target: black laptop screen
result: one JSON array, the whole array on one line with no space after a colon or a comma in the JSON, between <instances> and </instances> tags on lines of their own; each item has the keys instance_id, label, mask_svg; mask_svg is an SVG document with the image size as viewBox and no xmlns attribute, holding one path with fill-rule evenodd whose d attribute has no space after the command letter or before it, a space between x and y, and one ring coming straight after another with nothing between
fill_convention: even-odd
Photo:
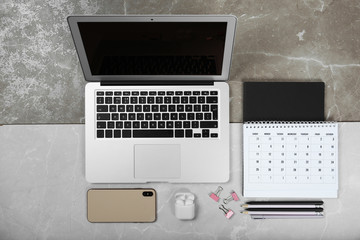
<instances>
[{"instance_id":1,"label":"black laptop screen","mask_svg":"<svg viewBox=\"0 0 360 240\"><path fill-rule=\"evenodd\" d=\"M92 75L221 75L222 71L227 22L79 22L78 25Z\"/></svg>"}]
</instances>

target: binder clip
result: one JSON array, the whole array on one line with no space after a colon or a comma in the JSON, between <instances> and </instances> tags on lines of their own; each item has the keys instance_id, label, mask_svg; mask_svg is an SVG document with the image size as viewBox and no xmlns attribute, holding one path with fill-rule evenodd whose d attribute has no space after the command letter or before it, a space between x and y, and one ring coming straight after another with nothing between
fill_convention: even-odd
<instances>
[{"instance_id":1,"label":"binder clip","mask_svg":"<svg viewBox=\"0 0 360 240\"><path fill-rule=\"evenodd\" d=\"M219 196L221 192L223 189L221 186L218 186L218 187L214 193L210 193L209 195L211 199L212 198L214 201L218 202L219 200Z\"/></svg>"},{"instance_id":2,"label":"binder clip","mask_svg":"<svg viewBox=\"0 0 360 240\"><path fill-rule=\"evenodd\" d=\"M225 208L225 207L226 206L222 205L218 207L220 208L219 209L223 211L225 215L226 218L229 219L234 215L234 212L230 209Z\"/></svg>"},{"instance_id":3,"label":"binder clip","mask_svg":"<svg viewBox=\"0 0 360 240\"><path fill-rule=\"evenodd\" d=\"M239 199L239 198L235 192L235 191L232 190L230 193L230 196L226 198L223 200L224 204L226 204L233 200L236 201L240 200Z\"/></svg>"}]
</instances>

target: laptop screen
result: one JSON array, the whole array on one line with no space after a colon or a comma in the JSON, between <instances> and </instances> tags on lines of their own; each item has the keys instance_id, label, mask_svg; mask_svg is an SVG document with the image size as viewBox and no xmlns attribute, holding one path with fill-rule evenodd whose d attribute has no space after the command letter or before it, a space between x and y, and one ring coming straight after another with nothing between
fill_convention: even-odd
<instances>
[{"instance_id":1,"label":"laptop screen","mask_svg":"<svg viewBox=\"0 0 360 240\"><path fill-rule=\"evenodd\" d=\"M92 75L221 75L223 63L224 55L227 22L78 22L78 27Z\"/></svg>"}]
</instances>

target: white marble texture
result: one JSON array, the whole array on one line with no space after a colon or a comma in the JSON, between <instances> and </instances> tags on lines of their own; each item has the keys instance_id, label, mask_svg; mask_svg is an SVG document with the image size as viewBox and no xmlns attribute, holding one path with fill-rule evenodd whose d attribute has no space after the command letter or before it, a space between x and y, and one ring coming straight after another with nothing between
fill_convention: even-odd
<instances>
[{"instance_id":1,"label":"white marble texture","mask_svg":"<svg viewBox=\"0 0 360 240\"><path fill-rule=\"evenodd\" d=\"M18 125L0 126L0 239L360 239L359 217L360 213L358 206L360 195L360 149L357 145L360 141L360 123L341 123L339 127L339 162L340 190L338 199L324 199L326 217L322 219L270 220L253 220L239 213L241 203L250 199L241 198L241 202L232 202L227 205L236 212L232 219L226 219L218 208L218 204L208 197L208 193L215 190L219 184L169 184L165 183L143 184L88 184L84 176L84 125ZM153 223L127 223L99 224L89 223L86 218L86 191L94 187L151 187L156 189L158 195L157 208L157 221ZM224 189L221 196L225 197L232 188L241 195L241 124L232 124L232 153L230 182L221 185ZM173 200L174 194L185 190L195 193L197 198L197 218L192 221L179 221L174 216Z\"/></svg>"}]
</instances>

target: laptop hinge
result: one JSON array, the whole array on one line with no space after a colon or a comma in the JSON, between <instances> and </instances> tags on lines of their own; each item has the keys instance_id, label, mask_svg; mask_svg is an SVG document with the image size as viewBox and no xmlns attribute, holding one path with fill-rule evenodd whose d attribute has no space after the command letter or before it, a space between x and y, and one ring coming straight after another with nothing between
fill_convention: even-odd
<instances>
[{"instance_id":1,"label":"laptop hinge","mask_svg":"<svg viewBox=\"0 0 360 240\"><path fill-rule=\"evenodd\" d=\"M101 86L155 86L160 85L165 86L170 85L214 85L214 81L166 81L137 81L131 80L133 81L101 81Z\"/></svg>"}]
</instances>

